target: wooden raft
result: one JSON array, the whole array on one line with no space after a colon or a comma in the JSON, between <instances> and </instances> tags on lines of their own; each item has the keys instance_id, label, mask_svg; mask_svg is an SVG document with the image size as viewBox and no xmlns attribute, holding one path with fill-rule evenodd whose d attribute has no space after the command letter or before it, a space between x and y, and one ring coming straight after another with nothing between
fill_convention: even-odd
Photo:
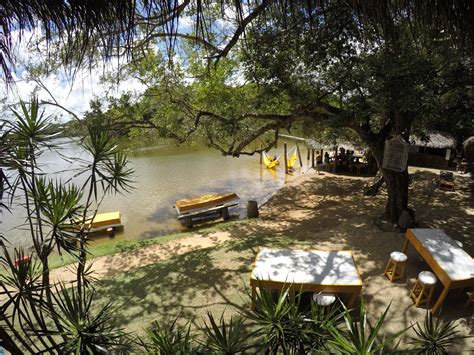
<instances>
[{"instance_id":1,"label":"wooden raft","mask_svg":"<svg viewBox=\"0 0 474 355\"><path fill-rule=\"evenodd\" d=\"M228 208L238 205L239 196L234 193L224 193L222 194L211 194L185 199L178 200L174 206L178 213L178 219L184 219L187 227L190 228L193 226L193 218L197 218L214 213L220 214L225 220L229 219L229 215Z\"/></svg>"}]
</instances>

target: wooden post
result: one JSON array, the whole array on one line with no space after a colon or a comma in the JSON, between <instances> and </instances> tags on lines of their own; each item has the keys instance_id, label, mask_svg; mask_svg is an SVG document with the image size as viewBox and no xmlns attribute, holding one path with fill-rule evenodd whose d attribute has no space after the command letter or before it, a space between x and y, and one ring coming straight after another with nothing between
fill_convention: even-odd
<instances>
[{"instance_id":1,"label":"wooden post","mask_svg":"<svg viewBox=\"0 0 474 355\"><path fill-rule=\"evenodd\" d=\"M247 218L258 218L259 216L258 204L257 201L250 200L252 201L248 201L247 206Z\"/></svg>"},{"instance_id":2,"label":"wooden post","mask_svg":"<svg viewBox=\"0 0 474 355\"><path fill-rule=\"evenodd\" d=\"M314 168L315 168L315 160L314 162L315 156L315 152L313 148L311 151L311 167Z\"/></svg>"},{"instance_id":3,"label":"wooden post","mask_svg":"<svg viewBox=\"0 0 474 355\"><path fill-rule=\"evenodd\" d=\"M288 174L288 170L287 157L287 144L285 141L284 146L284 158L285 170L285 174Z\"/></svg>"},{"instance_id":4,"label":"wooden post","mask_svg":"<svg viewBox=\"0 0 474 355\"><path fill-rule=\"evenodd\" d=\"M300 167L304 166L303 165L300 151L299 146L298 144L296 145L298 157L299 159Z\"/></svg>"},{"instance_id":5,"label":"wooden post","mask_svg":"<svg viewBox=\"0 0 474 355\"><path fill-rule=\"evenodd\" d=\"M310 158L310 149L308 146L307 151L307 159L309 162Z\"/></svg>"}]
</instances>

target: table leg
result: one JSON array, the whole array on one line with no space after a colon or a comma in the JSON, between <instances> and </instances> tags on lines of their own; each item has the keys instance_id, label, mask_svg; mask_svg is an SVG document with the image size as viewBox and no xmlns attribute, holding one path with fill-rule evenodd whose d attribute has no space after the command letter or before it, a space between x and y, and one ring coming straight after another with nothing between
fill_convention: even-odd
<instances>
[{"instance_id":1,"label":"table leg","mask_svg":"<svg viewBox=\"0 0 474 355\"><path fill-rule=\"evenodd\" d=\"M402 248L402 252L406 254L409 244L409 240L407 236L405 236L405 240Z\"/></svg>"},{"instance_id":2,"label":"table leg","mask_svg":"<svg viewBox=\"0 0 474 355\"><path fill-rule=\"evenodd\" d=\"M347 308L350 309L354 307L355 301L356 301L358 296L360 292L360 290L357 291L352 293L348 302L347 303Z\"/></svg>"},{"instance_id":3,"label":"table leg","mask_svg":"<svg viewBox=\"0 0 474 355\"><path fill-rule=\"evenodd\" d=\"M450 286L445 286L445 287L439 297L435 304L431 310L432 314L436 314L442 305L443 302L450 288L448 287Z\"/></svg>"},{"instance_id":4,"label":"table leg","mask_svg":"<svg viewBox=\"0 0 474 355\"><path fill-rule=\"evenodd\" d=\"M253 310L255 309L255 305L256 291L256 286L252 285L251 287L252 287L251 295L252 301L251 309Z\"/></svg>"}]
</instances>

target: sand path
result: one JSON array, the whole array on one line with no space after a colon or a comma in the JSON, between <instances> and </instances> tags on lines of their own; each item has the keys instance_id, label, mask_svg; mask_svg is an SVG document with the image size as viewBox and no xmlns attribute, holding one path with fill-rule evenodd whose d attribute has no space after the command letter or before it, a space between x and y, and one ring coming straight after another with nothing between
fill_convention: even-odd
<instances>
[{"instance_id":1,"label":"sand path","mask_svg":"<svg viewBox=\"0 0 474 355\"><path fill-rule=\"evenodd\" d=\"M90 261L89 265L91 264L92 277L97 280L102 278L111 276L117 273L127 271L134 268L148 265L196 250L215 246L230 239L230 233L223 231L218 231L204 235L197 234L177 240L173 240L163 244L158 244L126 252L96 258ZM73 282L77 278L70 264L69 266L53 269L50 274L53 281Z\"/></svg>"}]
</instances>

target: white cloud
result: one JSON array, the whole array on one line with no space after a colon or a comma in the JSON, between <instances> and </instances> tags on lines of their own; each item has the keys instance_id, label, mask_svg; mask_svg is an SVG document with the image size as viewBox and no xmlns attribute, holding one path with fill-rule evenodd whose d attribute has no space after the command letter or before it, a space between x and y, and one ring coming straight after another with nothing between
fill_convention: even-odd
<instances>
[{"instance_id":1,"label":"white cloud","mask_svg":"<svg viewBox=\"0 0 474 355\"><path fill-rule=\"evenodd\" d=\"M29 47L36 44L42 34L38 32L24 32L20 41L20 35L18 31L13 35L13 42L17 44L14 49L14 53L16 65L12 74L15 84L9 88L0 84L0 95L6 98L8 105L13 105L21 99L27 101L35 92L39 99L50 102L55 100L61 105L81 117L89 108L89 103L95 96L100 97L106 95L118 97L127 90L139 94L145 90L145 86L135 79L122 80L115 88L111 89L108 85L104 85L100 80L102 75L113 72L125 61L119 63L115 60L91 69L80 69L72 82L64 67L40 80L46 89L42 88L35 82L31 80L25 64L36 64L44 60L38 53L47 52L43 44L39 44L38 51L31 51ZM60 120L64 121L70 118L65 111L50 105L44 105L47 114L56 116Z\"/></svg>"}]
</instances>

